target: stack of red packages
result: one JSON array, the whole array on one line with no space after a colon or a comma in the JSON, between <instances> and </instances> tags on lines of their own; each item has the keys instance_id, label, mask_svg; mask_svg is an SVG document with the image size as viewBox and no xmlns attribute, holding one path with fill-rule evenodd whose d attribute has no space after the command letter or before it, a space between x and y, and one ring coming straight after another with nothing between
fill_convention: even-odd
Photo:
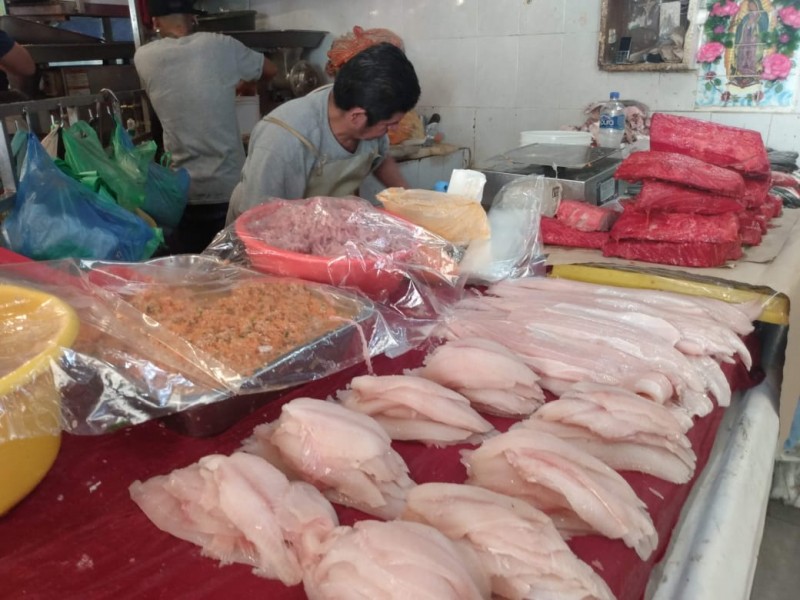
<instances>
[{"instance_id":1,"label":"stack of red packages","mask_svg":"<svg viewBox=\"0 0 800 600\"><path fill-rule=\"evenodd\" d=\"M556 245L586 248L601 249L609 238L608 232L619 214L612 209L595 206L579 200L564 199L560 203L555 217L541 217L541 231L543 240L546 245Z\"/></svg>"},{"instance_id":2,"label":"stack of red packages","mask_svg":"<svg viewBox=\"0 0 800 600\"><path fill-rule=\"evenodd\" d=\"M770 219L781 214L781 199L770 198L771 172L766 149L758 132L687 118L658 113L652 117L650 151L634 153L622 162L615 175L618 179L643 182L641 193L627 206L624 214L610 231L610 239L603 247L604 255L681 266L706 267L718 266L742 256L742 245L758 245Z\"/></svg>"}]
</instances>

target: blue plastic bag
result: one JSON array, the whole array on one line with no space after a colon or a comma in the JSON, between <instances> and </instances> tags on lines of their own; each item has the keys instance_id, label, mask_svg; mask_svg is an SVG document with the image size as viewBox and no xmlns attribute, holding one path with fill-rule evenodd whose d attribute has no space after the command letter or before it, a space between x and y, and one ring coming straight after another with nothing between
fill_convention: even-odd
<instances>
[{"instance_id":1,"label":"blue plastic bag","mask_svg":"<svg viewBox=\"0 0 800 600\"><path fill-rule=\"evenodd\" d=\"M187 202L190 180L189 172L183 168L172 170L156 163L153 160L156 152L155 143L151 142L135 146L128 133L119 121L115 118L115 129L112 139L113 159L128 172L137 171L145 176L144 202L141 208L155 220L159 225L171 228L178 226Z\"/></svg>"},{"instance_id":2,"label":"blue plastic bag","mask_svg":"<svg viewBox=\"0 0 800 600\"><path fill-rule=\"evenodd\" d=\"M139 261L150 257L163 240L160 230L151 228L140 218L111 201L102 198L85 186L62 172L55 164L34 134L28 134L27 152L13 209L2 225L3 238L11 250L37 260L61 259L66 257L128 261Z\"/></svg>"}]
</instances>

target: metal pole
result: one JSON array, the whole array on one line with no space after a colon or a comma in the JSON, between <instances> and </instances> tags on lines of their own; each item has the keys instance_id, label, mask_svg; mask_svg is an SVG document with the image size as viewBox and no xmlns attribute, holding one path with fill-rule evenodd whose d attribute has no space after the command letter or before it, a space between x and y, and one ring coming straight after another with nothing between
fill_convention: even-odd
<instances>
[{"instance_id":1,"label":"metal pole","mask_svg":"<svg viewBox=\"0 0 800 600\"><path fill-rule=\"evenodd\" d=\"M128 0L128 4L135 48L137 49L145 42L144 32L142 28L143 26L139 12L137 0Z\"/></svg>"}]
</instances>

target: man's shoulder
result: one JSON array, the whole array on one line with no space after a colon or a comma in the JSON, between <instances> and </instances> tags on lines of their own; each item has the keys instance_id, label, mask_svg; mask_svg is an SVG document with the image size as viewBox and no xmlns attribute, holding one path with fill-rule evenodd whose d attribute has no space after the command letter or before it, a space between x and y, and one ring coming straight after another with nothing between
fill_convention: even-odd
<instances>
[{"instance_id":1,"label":"man's shoulder","mask_svg":"<svg viewBox=\"0 0 800 600\"><path fill-rule=\"evenodd\" d=\"M284 121L296 129L302 131L308 129L314 129L319 127L321 122L326 119L328 95L324 90L312 92L305 96L291 100L282 104L269 113L269 116Z\"/></svg>"}]
</instances>

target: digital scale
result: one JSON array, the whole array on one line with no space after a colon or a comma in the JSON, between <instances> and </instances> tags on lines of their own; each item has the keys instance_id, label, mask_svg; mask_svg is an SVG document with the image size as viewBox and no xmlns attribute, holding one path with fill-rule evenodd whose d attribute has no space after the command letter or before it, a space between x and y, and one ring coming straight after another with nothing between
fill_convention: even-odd
<instances>
[{"instance_id":1,"label":"digital scale","mask_svg":"<svg viewBox=\"0 0 800 600\"><path fill-rule=\"evenodd\" d=\"M533 175L543 175L552 194L560 193L561 198L579 200L595 205L600 205L617 198L621 190L619 183L613 176L622 158L618 149L580 146L574 145L532 144L505 152L489 159L474 169L485 174L487 180L484 189L482 205L489 209L498 191L506 184L522 177Z\"/></svg>"}]
</instances>

